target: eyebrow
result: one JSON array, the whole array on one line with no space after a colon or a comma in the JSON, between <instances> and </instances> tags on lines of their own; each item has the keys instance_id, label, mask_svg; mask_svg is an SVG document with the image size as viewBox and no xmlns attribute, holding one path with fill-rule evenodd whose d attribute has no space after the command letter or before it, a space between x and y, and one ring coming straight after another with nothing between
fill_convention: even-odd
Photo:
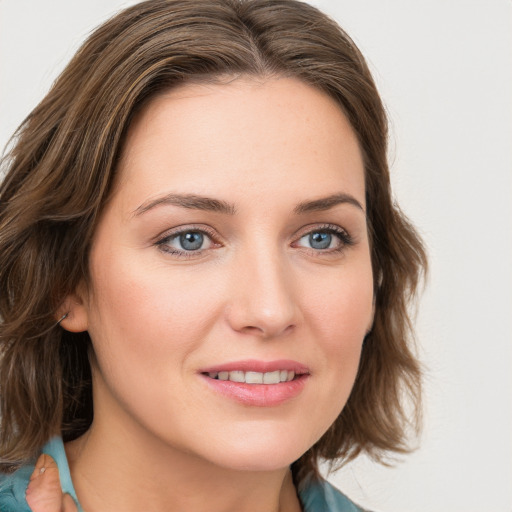
<instances>
[{"instance_id":1,"label":"eyebrow","mask_svg":"<svg viewBox=\"0 0 512 512\"><path fill-rule=\"evenodd\" d=\"M294 209L294 213L299 214L304 214L312 212L325 211L341 204L349 204L354 206L361 210L364 214L365 211L362 205L356 198L349 194L343 193L338 193L326 197L299 203Z\"/></svg>"},{"instance_id":2,"label":"eyebrow","mask_svg":"<svg viewBox=\"0 0 512 512\"><path fill-rule=\"evenodd\" d=\"M187 209L191 209L214 212L231 215L236 214L236 209L234 205L225 201L197 195L191 194L176 194L173 193L151 200L145 202L133 211L134 216L139 216L160 205L169 205L176 206Z\"/></svg>"},{"instance_id":3,"label":"eyebrow","mask_svg":"<svg viewBox=\"0 0 512 512\"><path fill-rule=\"evenodd\" d=\"M145 202L133 211L133 216L139 216L160 205L169 205L176 206L187 209L191 209L214 212L224 214L233 215L237 212L235 205L226 201L193 194L178 194L172 193ZM350 194L340 193L309 201L302 202L295 206L294 213L299 215L308 213L328 210L340 204L351 204L364 212L364 208L358 200Z\"/></svg>"}]
</instances>

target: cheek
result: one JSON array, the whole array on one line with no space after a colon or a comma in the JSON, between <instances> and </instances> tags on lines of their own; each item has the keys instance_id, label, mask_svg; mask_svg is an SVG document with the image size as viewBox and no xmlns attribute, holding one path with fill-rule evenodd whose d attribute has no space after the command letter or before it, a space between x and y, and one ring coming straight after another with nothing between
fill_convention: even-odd
<instances>
[{"instance_id":1,"label":"cheek","mask_svg":"<svg viewBox=\"0 0 512 512\"><path fill-rule=\"evenodd\" d=\"M336 420L347 403L356 378L359 366L362 344L362 338L350 339L338 337L325 343L322 347L323 351L318 360L323 361L323 365L318 365L314 377L317 381L313 393L309 398L308 419L304 421L304 430L308 432L309 440L307 444L311 446L316 443Z\"/></svg>"},{"instance_id":2,"label":"cheek","mask_svg":"<svg viewBox=\"0 0 512 512\"><path fill-rule=\"evenodd\" d=\"M310 323L314 324L314 329L321 334L320 338L324 340L329 348L336 352L350 349L361 344L373 320L373 280L369 258L350 268L340 270L339 275L329 277L318 283L316 287L302 290L302 294L307 302L302 309L308 313Z\"/></svg>"},{"instance_id":3,"label":"cheek","mask_svg":"<svg viewBox=\"0 0 512 512\"><path fill-rule=\"evenodd\" d=\"M118 257L112 266L106 257L101 259L102 267L95 267L94 279L95 291L90 310L91 320L89 330L96 358L96 395L95 404L103 403L110 404L110 395L134 416L147 419L148 425L169 425L169 407L162 407L162 403L172 404L179 409L181 401L186 399L174 390L182 390L182 386L190 377L190 357L201 345L209 330L215 308L212 294L205 294L191 273L182 272L171 275L168 268L148 265L128 258L124 260ZM181 407L195 408L194 404L182 403ZM103 417L111 417L111 411L106 410ZM174 422L171 431L178 427Z\"/></svg>"},{"instance_id":4,"label":"cheek","mask_svg":"<svg viewBox=\"0 0 512 512\"><path fill-rule=\"evenodd\" d=\"M214 299L211 294L204 293L204 287L198 285L198 278L191 273L183 272L171 274L168 269L128 258L116 258L114 262L103 256L97 258L101 265L92 266L94 281L94 293L90 305L90 323L89 330L99 360L115 360L115 365L155 368L155 365L160 365L171 356L175 359L183 357L195 348L209 328L215 309Z\"/></svg>"},{"instance_id":5,"label":"cheek","mask_svg":"<svg viewBox=\"0 0 512 512\"><path fill-rule=\"evenodd\" d=\"M317 348L324 360L327 370L331 376L331 384L334 396L338 397L340 410L347 399L356 377L359 365L363 341L371 325L373 318L373 282L369 258L367 263L353 268L350 272L345 272L341 278L331 282L323 298L315 297L311 305L316 314L314 321L322 342Z\"/></svg>"},{"instance_id":6,"label":"cheek","mask_svg":"<svg viewBox=\"0 0 512 512\"><path fill-rule=\"evenodd\" d=\"M315 390L316 396L310 411L311 417L316 418L314 431L319 438L335 420L347 402L358 371L363 340L371 324L373 315L373 285L370 262L363 260L361 265L355 266L349 272L347 268L341 270L339 275L315 284L323 286L307 287L301 291L305 301L303 311L307 312L306 322L309 326L311 338L315 340L314 346L315 360L319 362L315 369L318 376L319 387Z\"/></svg>"}]
</instances>

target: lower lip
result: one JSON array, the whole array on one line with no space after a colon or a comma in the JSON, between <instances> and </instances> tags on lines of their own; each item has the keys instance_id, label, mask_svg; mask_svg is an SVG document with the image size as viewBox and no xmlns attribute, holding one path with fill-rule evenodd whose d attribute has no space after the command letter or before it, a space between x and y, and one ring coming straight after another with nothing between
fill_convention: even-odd
<instances>
[{"instance_id":1,"label":"lower lip","mask_svg":"<svg viewBox=\"0 0 512 512\"><path fill-rule=\"evenodd\" d=\"M245 405L260 407L270 407L282 404L298 396L302 391L309 377L307 373L289 382L283 382L276 384L250 384L234 382L227 380L225 381L211 378L206 375L200 375L212 389L220 394Z\"/></svg>"}]
</instances>

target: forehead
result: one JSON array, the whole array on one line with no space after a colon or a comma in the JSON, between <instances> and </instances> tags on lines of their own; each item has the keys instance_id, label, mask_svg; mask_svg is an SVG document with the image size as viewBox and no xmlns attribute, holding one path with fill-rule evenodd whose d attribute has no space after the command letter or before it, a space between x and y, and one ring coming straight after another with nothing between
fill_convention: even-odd
<instances>
[{"instance_id":1,"label":"forehead","mask_svg":"<svg viewBox=\"0 0 512 512\"><path fill-rule=\"evenodd\" d=\"M150 101L136 117L129 128L119 168L119 184L129 183L141 193L154 194L160 188L187 193L191 192L223 195L255 186L260 191L286 187L291 195L294 182L300 188L306 186L311 194L324 195L335 182L355 195L364 205L364 169L357 139L353 130L338 104L324 93L296 79L288 78L257 79L243 78L226 83L204 84L188 84L161 94Z\"/></svg>"}]
</instances>

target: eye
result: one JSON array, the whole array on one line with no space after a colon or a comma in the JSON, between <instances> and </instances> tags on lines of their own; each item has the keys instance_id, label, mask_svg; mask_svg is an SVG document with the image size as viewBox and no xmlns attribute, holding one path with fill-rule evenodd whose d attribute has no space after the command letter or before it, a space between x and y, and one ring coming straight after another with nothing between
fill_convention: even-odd
<instances>
[{"instance_id":1,"label":"eye","mask_svg":"<svg viewBox=\"0 0 512 512\"><path fill-rule=\"evenodd\" d=\"M332 233L324 232L319 232L317 231L305 236L301 238L301 242L305 238L310 248L322 250L329 249L333 241L333 237Z\"/></svg>"},{"instance_id":2,"label":"eye","mask_svg":"<svg viewBox=\"0 0 512 512\"><path fill-rule=\"evenodd\" d=\"M353 240L347 232L338 226L330 226L321 227L311 231L300 237L296 244L297 246L306 248L321 252L333 252L342 251L345 247L353 244Z\"/></svg>"},{"instance_id":3,"label":"eye","mask_svg":"<svg viewBox=\"0 0 512 512\"><path fill-rule=\"evenodd\" d=\"M168 234L157 242L157 244L161 250L176 255L188 256L194 253L199 253L210 248L214 245L212 238L209 234L202 230L188 228Z\"/></svg>"},{"instance_id":4,"label":"eye","mask_svg":"<svg viewBox=\"0 0 512 512\"><path fill-rule=\"evenodd\" d=\"M188 251L194 251L198 250L202 248L205 241L205 238L203 234L199 232L188 232L178 235L176 238L181 248Z\"/></svg>"}]
</instances>

